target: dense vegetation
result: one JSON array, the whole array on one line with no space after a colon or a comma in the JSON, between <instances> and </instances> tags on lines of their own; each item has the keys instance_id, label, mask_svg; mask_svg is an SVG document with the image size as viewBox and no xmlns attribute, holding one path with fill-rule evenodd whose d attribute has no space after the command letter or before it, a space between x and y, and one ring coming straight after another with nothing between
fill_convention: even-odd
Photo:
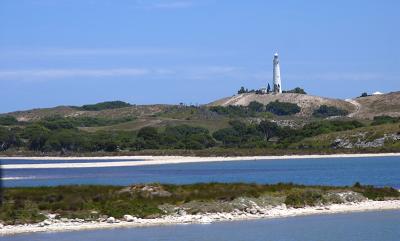
<instances>
[{"instance_id":1,"label":"dense vegetation","mask_svg":"<svg viewBox=\"0 0 400 241\"><path fill-rule=\"evenodd\" d=\"M240 197L248 197L255 198L265 195L272 199L277 198L289 206L296 207L312 206L327 203L336 203L341 201L331 197L336 191L354 191L374 200L382 200L386 198L399 198L400 193L396 189L390 188L378 188L357 184L351 187L306 186L291 184L280 184L265 185L234 183L229 184L219 183L209 183L207 184L173 185L149 184L152 190L147 192L143 185L137 185L129 187L109 186L67 186L23 188L5 188L3 205L0 209L0 220L7 224L17 224L38 222L45 219L44 213L55 213L59 214L58 218L80 218L88 220L93 220L103 215L119 218L126 214L147 218L154 218L164 213L159 206L163 204L178 206L198 200L202 204L210 202L228 202ZM194 204L191 213L195 213L198 209ZM217 208L214 212L219 212Z\"/></svg>"},{"instance_id":2,"label":"dense vegetation","mask_svg":"<svg viewBox=\"0 0 400 241\"><path fill-rule=\"evenodd\" d=\"M221 115L225 115L231 117L250 117L255 116L256 113L249 108L244 106L236 106L230 105L228 106L216 106L210 107L210 110Z\"/></svg>"},{"instance_id":3,"label":"dense vegetation","mask_svg":"<svg viewBox=\"0 0 400 241\"><path fill-rule=\"evenodd\" d=\"M348 111L338 108L334 106L321 105L318 109L314 110L313 115L315 117L324 118L332 116L344 116L348 115Z\"/></svg>"},{"instance_id":4,"label":"dense vegetation","mask_svg":"<svg viewBox=\"0 0 400 241\"><path fill-rule=\"evenodd\" d=\"M293 103L275 101L265 105L261 103L256 101L251 101L248 106L234 106L230 105L225 107L223 106L218 106L210 107L210 110L222 115L226 115L232 117L254 117L259 116L263 114L275 114L280 116L287 115L293 115L300 112L301 108L296 104L291 104Z\"/></svg>"},{"instance_id":5,"label":"dense vegetation","mask_svg":"<svg viewBox=\"0 0 400 241\"><path fill-rule=\"evenodd\" d=\"M271 93L271 86L268 84L266 89L260 89L256 90L252 89L250 90L242 86L237 92L239 94L249 93L262 94L267 94ZM303 94L307 94L304 89L300 88L301 87L297 87L295 88L290 90L282 91L282 93L292 93Z\"/></svg>"},{"instance_id":6,"label":"dense vegetation","mask_svg":"<svg viewBox=\"0 0 400 241\"><path fill-rule=\"evenodd\" d=\"M137 137L134 143L136 150L149 149L202 149L212 147L215 145L215 141L210 135L209 131L207 129L199 127L193 127L186 125L181 125L179 126L168 126L163 132L159 132L156 128L152 127L145 127L139 130Z\"/></svg>"},{"instance_id":7,"label":"dense vegetation","mask_svg":"<svg viewBox=\"0 0 400 241\"><path fill-rule=\"evenodd\" d=\"M131 106L131 104L121 101L109 101L105 102L102 102L95 104L84 105L80 107L76 107L79 109L89 111L96 111L108 109L115 109L120 108L127 107Z\"/></svg>"},{"instance_id":8,"label":"dense vegetation","mask_svg":"<svg viewBox=\"0 0 400 241\"><path fill-rule=\"evenodd\" d=\"M18 120L13 116L9 115L4 115L6 116L0 116L0 125L11 126L9 125L14 125L18 124Z\"/></svg>"},{"instance_id":9,"label":"dense vegetation","mask_svg":"<svg viewBox=\"0 0 400 241\"><path fill-rule=\"evenodd\" d=\"M134 120L134 118L130 117L116 118L112 119L108 118L94 117L80 116L82 117L66 117L55 116L51 117L45 118L38 122L38 124L42 125L47 128L51 130L62 129L70 129L80 127L87 127L102 126L113 125L130 121Z\"/></svg>"},{"instance_id":10,"label":"dense vegetation","mask_svg":"<svg viewBox=\"0 0 400 241\"><path fill-rule=\"evenodd\" d=\"M266 105L266 110L274 114L282 116L283 115L292 115L300 112L301 110L301 108L296 104L286 102L282 102L276 101L274 102L270 102L270 103Z\"/></svg>"},{"instance_id":11,"label":"dense vegetation","mask_svg":"<svg viewBox=\"0 0 400 241\"><path fill-rule=\"evenodd\" d=\"M375 116L372 123L370 124L373 125L378 125L392 123L396 123L400 122L400 117L383 116Z\"/></svg>"},{"instance_id":12,"label":"dense vegetation","mask_svg":"<svg viewBox=\"0 0 400 241\"><path fill-rule=\"evenodd\" d=\"M307 94L304 89L300 88L301 87L297 87L291 90L283 91L281 92L283 93L292 93L303 94Z\"/></svg>"},{"instance_id":13,"label":"dense vegetation","mask_svg":"<svg viewBox=\"0 0 400 241\"><path fill-rule=\"evenodd\" d=\"M122 150L137 151L148 149L153 150L166 150L170 149L195 150L206 149L215 147L232 148L269 148L276 149L287 148L290 144L298 142L306 138L321 134L358 128L365 125L357 121L343 121L337 120L314 122L310 123L299 129L278 126L277 123L266 120L258 122L245 122L237 120L230 120L229 127L219 129L212 133L207 128L186 125L186 124L167 126L163 128L145 127L136 132L128 131L103 131L89 132L81 130L80 127L114 123L127 120L114 119L114 120L91 118L66 118L54 117L31 123L26 123L22 126L11 127L0 127L0 151L4 151L10 148L42 152L59 152L63 154L69 152L96 152L100 151L113 152ZM251 107L251 111L262 111L261 106L256 103Z\"/></svg>"}]
</instances>

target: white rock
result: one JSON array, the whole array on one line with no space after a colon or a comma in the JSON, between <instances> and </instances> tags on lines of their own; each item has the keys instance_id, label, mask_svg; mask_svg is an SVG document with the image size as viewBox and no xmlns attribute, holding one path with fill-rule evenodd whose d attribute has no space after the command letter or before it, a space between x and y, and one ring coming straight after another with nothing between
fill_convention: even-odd
<instances>
[{"instance_id":1,"label":"white rock","mask_svg":"<svg viewBox=\"0 0 400 241\"><path fill-rule=\"evenodd\" d=\"M185 210L181 209L178 211L178 215L184 216L188 214L187 213Z\"/></svg>"},{"instance_id":2,"label":"white rock","mask_svg":"<svg viewBox=\"0 0 400 241\"><path fill-rule=\"evenodd\" d=\"M204 216L200 218L199 221L200 223L205 224L212 223L212 219L206 216Z\"/></svg>"},{"instance_id":3,"label":"white rock","mask_svg":"<svg viewBox=\"0 0 400 241\"><path fill-rule=\"evenodd\" d=\"M107 218L106 222L107 220L107 223L115 223L115 221L116 221L114 217L111 217Z\"/></svg>"},{"instance_id":4,"label":"white rock","mask_svg":"<svg viewBox=\"0 0 400 241\"><path fill-rule=\"evenodd\" d=\"M58 215L59 214L49 214L48 213L47 218L51 219L55 219Z\"/></svg>"},{"instance_id":5,"label":"white rock","mask_svg":"<svg viewBox=\"0 0 400 241\"><path fill-rule=\"evenodd\" d=\"M1 230L4 226L1 222L0 224L0 228Z\"/></svg>"},{"instance_id":6,"label":"white rock","mask_svg":"<svg viewBox=\"0 0 400 241\"><path fill-rule=\"evenodd\" d=\"M130 222L136 221L135 220L136 218L130 215L124 215L123 217L125 221Z\"/></svg>"},{"instance_id":7,"label":"white rock","mask_svg":"<svg viewBox=\"0 0 400 241\"><path fill-rule=\"evenodd\" d=\"M50 220L47 219L43 221L43 224L47 226L47 225L51 225L52 224L51 220Z\"/></svg>"}]
</instances>

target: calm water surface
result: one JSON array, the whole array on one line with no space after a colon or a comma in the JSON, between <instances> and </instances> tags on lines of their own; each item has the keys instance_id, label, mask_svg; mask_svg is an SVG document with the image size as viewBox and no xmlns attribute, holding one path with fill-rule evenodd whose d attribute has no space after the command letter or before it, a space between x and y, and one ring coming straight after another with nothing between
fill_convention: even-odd
<instances>
[{"instance_id":1,"label":"calm water surface","mask_svg":"<svg viewBox=\"0 0 400 241\"><path fill-rule=\"evenodd\" d=\"M127 185L135 183L142 183L155 182L180 184L202 182L244 182L265 183L292 182L302 184L341 185L351 185L358 181L362 183L380 186L391 186L400 189L400 157L374 157L364 158L330 158L308 159L269 160L201 163L127 167L119 167L56 169L12 169L2 170L5 178L4 184L9 187L14 186L30 186L76 184L94 184ZM10 162L23 163L27 161L2 160L3 164L10 164Z\"/></svg>"},{"instance_id":2,"label":"calm water surface","mask_svg":"<svg viewBox=\"0 0 400 241\"><path fill-rule=\"evenodd\" d=\"M229 222L209 224L182 225L140 228L125 228L117 229L73 232L59 233L40 233L23 235L0 237L1 241L21 241L25 240L36 241L45 241L49 240L66 241L74 240L101 241L117 240L120 241L215 241L264 241L396 241L400 240L400 211L386 211L384 212L372 212L318 216L311 216L261 220L251 221Z\"/></svg>"}]
</instances>

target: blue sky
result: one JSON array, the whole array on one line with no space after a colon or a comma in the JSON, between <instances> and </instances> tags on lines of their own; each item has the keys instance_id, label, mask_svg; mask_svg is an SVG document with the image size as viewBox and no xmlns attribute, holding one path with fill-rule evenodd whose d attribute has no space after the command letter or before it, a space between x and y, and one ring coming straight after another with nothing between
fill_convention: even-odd
<instances>
[{"instance_id":1,"label":"blue sky","mask_svg":"<svg viewBox=\"0 0 400 241\"><path fill-rule=\"evenodd\" d=\"M377 91L386 92L400 90L400 13L400 1L337 0L333 1L200 0L6 0L0 0L0 79L1 93L0 112L61 105L78 105L109 100L122 100L137 104L173 103L202 104L223 97L232 95L242 86L259 89L272 80L272 59L274 51L280 51L283 90L301 86L309 93L314 95L343 98L355 97L364 91L370 92Z\"/></svg>"}]
</instances>

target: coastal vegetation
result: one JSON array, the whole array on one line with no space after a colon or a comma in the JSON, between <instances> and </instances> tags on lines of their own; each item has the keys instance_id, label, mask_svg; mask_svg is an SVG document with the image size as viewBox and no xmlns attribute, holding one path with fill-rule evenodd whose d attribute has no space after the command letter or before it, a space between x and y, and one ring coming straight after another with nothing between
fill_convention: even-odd
<instances>
[{"instance_id":1,"label":"coastal vegetation","mask_svg":"<svg viewBox=\"0 0 400 241\"><path fill-rule=\"evenodd\" d=\"M314 110L313 115L315 117L324 118L332 116L345 116L349 114L348 111L344 110L338 108L333 106L321 105L318 109Z\"/></svg>"},{"instance_id":2,"label":"coastal vegetation","mask_svg":"<svg viewBox=\"0 0 400 241\"><path fill-rule=\"evenodd\" d=\"M266 110L272 113L280 116L285 115L293 115L299 113L301 110L301 108L296 104L286 102L282 102L277 101L273 102L272 102L266 105Z\"/></svg>"},{"instance_id":3,"label":"coastal vegetation","mask_svg":"<svg viewBox=\"0 0 400 241\"><path fill-rule=\"evenodd\" d=\"M396 189L385 187L381 188L370 186L365 186L358 183L351 187L315 186L308 186L282 183L265 185L238 183L204 183L200 184L180 185L158 184L140 184L126 187L116 186L73 186L5 188L3 205L0 209L0 221L6 224L14 224L35 223L44 220L47 214L58 214L57 218L78 218L88 220L94 220L100 217L111 217L120 218L126 214L144 218L155 218L165 214L170 214L182 208L188 213L225 212L249 208L246 203L256 202L274 206L284 204L290 207L298 208L302 207L364 200L368 198L374 200L398 199L400 194Z\"/></svg>"},{"instance_id":4,"label":"coastal vegetation","mask_svg":"<svg viewBox=\"0 0 400 241\"><path fill-rule=\"evenodd\" d=\"M400 121L400 117L383 116L375 116L372 123L370 124L373 125L379 125L391 123L399 123Z\"/></svg>"},{"instance_id":5,"label":"coastal vegetation","mask_svg":"<svg viewBox=\"0 0 400 241\"><path fill-rule=\"evenodd\" d=\"M218 147L229 148L235 147L244 148L267 148L277 149L284 148L293 143L301 141L305 138L315 136L320 134L354 129L364 126L360 121L343 121L337 120L313 122L305 125L300 129L279 126L276 122L265 120L258 122L245 122L238 120L229 121L229 127L219 129L211 133L207 128L187 125L186 124L157 128L148 126L140 129L136 132L126 131L104 131L88 132L78 128L82 126L98 125L102 123L117 123L121 119L107 120L86 117L82 118L56 118L46 119L32 123L25 123L24 125L11 128L5 127L0 127L0 150L6 150L10 148L42 152L60 152L64 154L68 152L96 152L100 151L111 152L126 150L137 151L148 149L152 150L163 149L173 149L196 150Z\"/></svg>"},{"instance_id":6,"label":"coastal vegetation","mask_svg":"<svg viewBox=\"0 0 400 241\"><path fill-rule=\"evenodd\" d=\"M208 105L160 105L138 106L120 101L111 101L77 107L66 106L17 112L0 115L0 151L2 155L167 155L199 155L203 156L226 155L262 155L385 152L400 151L400 118L390 115L377 115L369 119L353 118L348 115L354 106L350 102L309 96L299 87L280 95L258 95L242 87L240 91L248 94L221 100ZM387 102L397 96L399 92L386 95L364 97L356 99L364 105L371 106L379 105L381 110L381 101L373 102L377 98ZM240 103L232 102L239 98L243 98ZM394 110L399 107L390 102ZM357 112L367 111L364 107Z\"/></svg>"},{"instance_id":7,"label":"coastal vegetation","mask_svg":"<svg viewBox=\"0 0 400 241\"><path fill-rule=\"evenodd\" d=\"M84 105L80 107L74 107L81 110L91 111L95 111L111 109L115 109L132 106L129 103L121 101L108 101L106 102L102 102L94 104Z\"/></svg>"},{"instance_id":8,"label":"coastal vegetation","mask_svg":"<svg viewBox=\"0 0 400 241\"><path fill-rule=\"evenodd\" d=\"M244 155L252 149L254 153L275 155L282 153L308 154L313 153L329 153L335 150L345 151L349 145L334 144L345 136L346 141L358 141L351 136L360 135L366 140L353 150L359 152L364 149L369 152L375 152L371 148L379 146L379 151L392 151L399 147L398 141L400 137L397 118L389 117L378 117L369 124L355 120L342 119L318 120L306 123L299 127L283 126L277 121L262 117L257 120L250 121L242 118L225 118L209 115L211 128L205 124L193 125L185 120L188 124L177 124L162 126L145 126L137 130L113 130L101 129L94 131L87 131L87 128L100 128L134 122L135 118L129 117L112 119L97 117L63 117L57 116L45 118L32 122L19 122L15 125L6 125L0 126L0 151L7 153L22 153L31 152L63 155L104 152L144 154L164 154L219 155L225 155L229 153L233 155ZM255 103L250 106L252 112L259 113L261 105ZM383 137L385 141L373 145L368 143ZM227 123L220 126L211 123ZM394 133L389 136L384 133ZM189 111L197 108L188 108ZM329 137L321 140L324 136Z\"/></svg>"}]
</instances>

